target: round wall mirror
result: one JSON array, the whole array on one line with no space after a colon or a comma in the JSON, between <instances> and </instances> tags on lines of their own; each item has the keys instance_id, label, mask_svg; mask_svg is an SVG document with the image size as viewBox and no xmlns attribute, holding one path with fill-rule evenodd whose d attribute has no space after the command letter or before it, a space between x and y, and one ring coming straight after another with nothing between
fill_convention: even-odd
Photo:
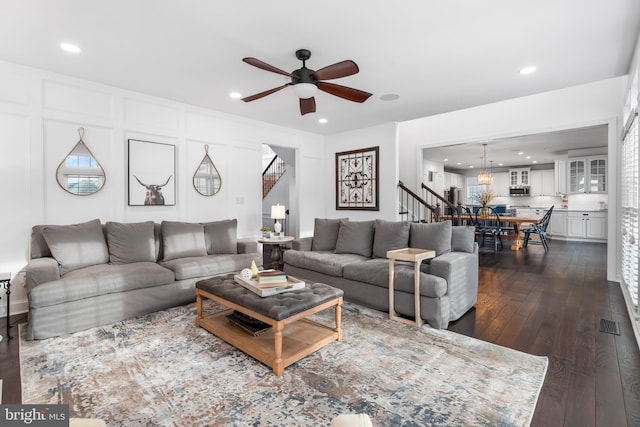
<instances>
[{"instance_id":1,"label":"round wall mirror","mask_svg":"<svg viewBox=\"0 0 640 427\"><path fill-rule=\"evenodd\" d=\"M80 127L79 132L80 138L78 142L60 164L57 169L56 174L57 181L61 188L72 194L81 196L94 194L101 189L104 185L106 178L104 170L83 141L84 129Z\"/></svg>"},{"instance_id":2,"label":"round wall mirror","mask_svg":"<svg viewBox=\"0 0 640 427\"><path fill-rule=\"evenodd\" d=\"M200 163L193 177L193 184L196 191L203 196L212 196L219 192L221 185L221 178L217 169L208 154L208 145L205 145L205 155L203 159Z\"/></svg>"}]
</instances>

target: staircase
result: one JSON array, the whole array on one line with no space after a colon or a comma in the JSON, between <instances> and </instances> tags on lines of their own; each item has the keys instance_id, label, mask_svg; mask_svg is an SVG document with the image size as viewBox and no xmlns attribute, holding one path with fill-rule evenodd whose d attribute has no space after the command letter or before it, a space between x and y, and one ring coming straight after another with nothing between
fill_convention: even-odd
<instances>
[{"instance_id":1,"label":"staircase","mask_svg":"<svg viewBox=\"0 0 640 427\"><path fill-rule=\"evenodd\" d=\"M278 181L286 171L286 163L276 154L265 169L262 174L263 198L265 197Z\"/></svg>"},{"instance_id":2,"label":"staircase","mask_svg":"<svg viewBox=\"0 0 640 427\"><path fill-rule=\"evenodd\" d=\"M431 189L424 184L421 184L422 189L426 192L423 198L405 186L403 182L399 180L398 187L400 188L399 195L399 205L400 209L399 214L402 219L414 222L439 222L444 213L443 206L448 207L453 214L452 219L453 225L457 225L461 224L462 205L454 205Z\"/></svg>"}]
</instances>

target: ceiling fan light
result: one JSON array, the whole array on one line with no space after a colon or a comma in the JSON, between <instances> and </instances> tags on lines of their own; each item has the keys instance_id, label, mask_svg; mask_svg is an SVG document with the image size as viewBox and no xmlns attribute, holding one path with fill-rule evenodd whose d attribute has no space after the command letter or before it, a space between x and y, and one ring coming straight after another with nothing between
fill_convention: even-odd
<instances>
[{"instance_id":1,"label":"ceiling fan light","mask_svg":"<svg viewBox=\"0 0 640 427\"><path fill-rule=\"evenodd\" d=\"M310 98L316 95L318 89L316 85L309 83L296 83L293 88L295 94L298 98L305 99Z\"/></svg>"}]
</instances>

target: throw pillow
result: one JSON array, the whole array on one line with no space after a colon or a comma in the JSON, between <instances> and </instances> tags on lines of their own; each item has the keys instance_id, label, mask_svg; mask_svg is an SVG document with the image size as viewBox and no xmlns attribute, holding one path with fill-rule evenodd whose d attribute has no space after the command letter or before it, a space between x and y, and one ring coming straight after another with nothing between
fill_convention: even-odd
<instances>
[{"instance_id":1,"label":"throw pillow","mask_svg":"<svg viewBox=\"0 0 640 427\"><path fill-rule=\"evenodd\" d=\"M237 254L237 219L233 219L229 220L224 220L205 223L204 226L205 242L208 254Z\"/></svg>"},{"instance_id":2,"label":"throw pillow","mask_svg":"<svg viewBox=\"0 0 640 427\"><path fill-rule=\"evenodd\" d=\"M312 251L333 251L335 248L341 223L348 218L330 219L315 218L314 227L314 231L311 248Z\"/></svg>"},{"instance_id":3,"label":"throw pillow","mask_svg":"<svg viewBox=\"0 0 640 427\"><path fill-rule=\"evenodd\" d=\"M406 221L387 221L376 219L375 222L375 229L373 245L373 256L377 258L386 258L387 251L409 247L409 239L410 223Z\"/></svg>"},{"instance_id":4,"label":"throw pillow","mask_svg":"<svg viewBox=\"0 0 640 427\"><path fill-rule=\"evenodd\" d=\"M452 225L451 221L443 221L445 222L427 223L411 223L409 244L411 248L431 249L436 251L436 257L451 251L452 229Z\"/></svg>"},{"instance_id":5,"label":"throw pillow","mask_svg":"<svg viewBox=\"0 0 640 427\"><path fill-rule=\"evenodd\" d=\"M53 256L60 265L61 274L65 274L71 271L97 264L106 264L109 260L109 254L102 227L100 220L96 219L81 224L65 225L49 225L43 226L42 232L45 240Z\"/></svg>"},{"instance_id":6,"label":"throw pillow","mask_svg":"<svg viewBox=\"0 0 640 427\"><path fill-rule=\"evenodd\" d=\"M452 251L456 251L463 252L473 253L474 249L475 237L475 227L467 226L453 226L452 229L452 239L451 241Z\"/></svg>"},{"instance_id":7,"label":"throw pillow","mask_svg":"<svg viewBox=\"0 0 640 427\"><path fill-rule=\"evenodd\" d=\"M374 232L374 221L343 221L340 225L338 236L334 253L351 253L361 255L367 257L371 257L372 253L372 247Z\"/></svg>"},{"instance_id":8,"label":"throw pillow","mask_svg":"<svg viewBox=\"0 0 640 427\"><path fill-rule=\"evenodd\" d=\"M204 225L197 223L162 221L161 226L162 229L164 260L169 260L178 258L189 257L206 256L207 252L204 234Z\"/></svg>"},{"instance_id":9,"label":"throw pillow","mask_svg":"<svg viewBox=\"0 0 640 427\"><path fill-rule=\"evenodd\" d=\"M154 221L146 221L148 222L132 223L106 222L106 226L109 255L109 259L112 264L124 264L138 262L156 262L156 253L154 233Z\"/></svg>"}]
</instances>

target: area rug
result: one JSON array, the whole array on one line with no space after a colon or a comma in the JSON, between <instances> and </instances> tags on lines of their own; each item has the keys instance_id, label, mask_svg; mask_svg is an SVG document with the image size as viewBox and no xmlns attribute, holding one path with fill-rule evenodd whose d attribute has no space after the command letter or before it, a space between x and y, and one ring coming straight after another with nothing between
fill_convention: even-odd
<instances>
[{"instance_id":1,"label":"area rug","mask_svg":"<svg viewBox=\"0 0 640 427\"><path fill-rule=\"evenodd\" d=\"M71 416L105 419L110 426L328 426L331 419L341 413L367 413L376 426L526 426L530 423L548 365L547 358L530 355L453 333L424 327L420 329L390 320L382 313L345 302L343 309L344 341L334 342L287 368L283 376L275 376L270 369L195 325L195 303L66 336L39 341L25 341L23 327L20 336L20 354L23 403L69 403ZM312 317L331 325L333 312L328 310ZM208 312L222 309L210 301L205 301Z\"/></svg>"}]
</instances>

